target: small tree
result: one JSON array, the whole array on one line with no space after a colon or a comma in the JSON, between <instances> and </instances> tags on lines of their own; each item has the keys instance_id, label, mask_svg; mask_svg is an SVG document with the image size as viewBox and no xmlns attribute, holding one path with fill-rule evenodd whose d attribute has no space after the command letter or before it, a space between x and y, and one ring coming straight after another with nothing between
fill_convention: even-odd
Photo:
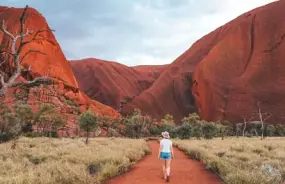
<instances>
[{"instance_id":1,"label":"small tree","mask_svg":"<svg viewBox=\"0 0 285 184\"><path fill-rule=\"evenodd\" d=\"M278 123L275 127L275 135L278 136L285 136L285 125L279 124Z\"/></svg>"},{"instance_id":2,"label":"small tree","mask_svg":"<svg viewBox=\"0 0 285 184\"><path fill-rule=\"evenodd\" d=\"M260 105L260 102L258 102L258 115L260 120L261 126L261 140L265 139L264 138L264 137L265 121L270 118L272 114L270 113L262 113Z\"/></svg>"},{"instance_id":3,"label":"small tree","mask_svg":"<svg viewBox=\"0 0 285 184\"><path fill-rule=\"evenodd\" d=\"M173 136L172 133L174 131L172 131L176 126L174 122L174 117L172 115L168 114L167 113L161 121L160 132L167 131L172 135L169 136Z\"/></svg>"},{"instance_id":4,"label":"small tree","mask_svg":"<svg viewBox=\"0 0 285 184\"><path fill-rule=\"evenodd\" d=\"M223 139L221 140L224 140L224 137L229 133L227 132L228 130L227 126L219 123L216 124L216 125L218 136L219 136Z\"/></svg>"},{"instance_id":5,"label":"small tree","mask_svg":"<svg viewBox=\"0 0 285 184\"><path fill-rule=\"evenodd\" d=\"M52 119L52 115L56 113L53 105L48 103L39 103L39 109L35 112L34 119L34 124L36 127L37 132L41 131L39 132L45 133L48 128L50 123Z\"/></svg>"},{"instance_id":6,"label":"small tree","mask_svg":"<svg viewBox=\"0 0 285 184\"><path fill-rule=\"evenodd\" d=\"M26 105L28 104L19 103L14 106L15 114L16 118L18 119L20 124L22 125L22 129L23 133L30 132L34 131L33 130L32 127L34 118L34 114L30 106Z\"/></svg>"},{"instance_id":7,"label":"small tree","mask_svg":"<svg viewBox=\"0 0 285 184\"><path fill-rule=\"evenodd\" d=\"M174 124L174 117L172 115L168 114L167 113L161 121L163 122L161 123L166 122L172 124Z\"/></svg>"},{"instance_id":8,"label":"small tree","mask_svg":"<svg viewBox=\"0 0 285 184\"><path fill-rule=\"evenodd\" d=\"M192 135L192 128L191 124L187 123L183 123L183 124L179 126L174 129L176 131L174 131L176 135L175 137L177 137L181 139L189 139Z\"/></svg>"},{"instance_id":9,"label":"small tree","mask_svg":"<svg viewBox=\"0 0 285 184\"><path fill-rule=\"evenodd\" d=\"M85 132L86 130L86 139L85 143L88 144L89 134L89 132L93 131L97 129L98 117L99 116L95 116L91 111L87 111L82 114L81 113L80 120L80 128L84 130Z\"/></svg>"},{"instance_id":10,"label":"small tree","mask_svg":"<svg viewBox=\"0 0 285 184\"><path fill-rule=\"evenodd\" d=\"M202 139L200 138L203 137L202 128L203 121L198 121L194 123L190 123L190 124L192 128L192 136L197 138L198 140Z\"/></svg>"},{"instance_id":11,"label":"small tree","mask_svg":"<svg viewBox=\"0 0 285 184\"><path fill-rule=\"evenodd\" d=\"M52 115L50 119L50 123L49 127L50 126L49 131L49 135L50 139L53 135L53 137L56 136L56 137L58 136L57 131L57 130L62 128L67 126L65 126L66 120L67 119L63 117L59 114L56 113Z\"/></svg>"},{"instance_id":12,"label":"small tree","mask_svg":"<svg viewBox=\"0 0 285 184\"><path fill-rule=\"evenodd\" d=\"M16 140L16 139L21 133L22 126L21 125L19 120L11 110L10 108L4 105L1 105L1 118L2 118L0 122L0 142L3 142L8 141L12 139Z\"/></svg>"},{"instance_id":13,"label":"small tree","mask_svg":"<svg viewBox=\"0 0 285 184\"><path fill-rule=\"evenodd\" d=\"M152 124L152 120L150 116L145 115L145 116L142 115L140 111L136 109L131 116L125 118L124 117L122 121L124 125L124 132L126 136L133 138L139 138L147 136L150 134L150 129Z\"/></svg>"},{"instance_id":14,"label":"small tree","mask_svg":"<svg viewBox=\"0 0 285 184\"><path fill-rule=\"evenodd\" d=\"M196 113L191 113L193 114L189 114L188 117L184 117L182 120L182 123L193 123L191 124L196 123L198 122L196 121L200 121L200 116Z\"/></svg>"},{"instance_id":15,"label":"small tree","mask_svg":"<svg viewBox=\"0 0 285 184\"><path fill-rule=\"evenodd\" d=\"M111 127L114 129L118 129L121 122L121 120L117 118L116 118L114 119L113 119L111 123Z\"/></svg>"},{"instance_id":16,"label":"small tree","mask_svg":"<svg viewBox=\"0 0 285 184\"><path fill-rule=\"evenodd\" d=\"M271 136L269 137L275 136L275 132L276 130L274 125L270 125L266 126L266 132L267 136Z\"/></svg>"},{"instance_id":17,"label":"small tree","mask_svg":"<svg viewBox=\"0 0 285 184\"><path fill-rule=\"evenodd\" d=\"M109 116L104 115L101 119L100 117L99 123L100 121L100 127L105 128L108 133L109 128L111 127L111 123L112 123L109 117Z\"/></svg>"},{"instance_id":18,"label":"small tree","mask_svg":"<svg viewBox=\"0 0 285 184\"><path fill-rule=\"evenodd\" d=\"M252 117L248 119L245 118L243 119L244 121L243 133L243 137L245 137L245 132L247 127L247 123L248 123L255 117Z\"/></svg>"},{"instance_id":19,"label":"small tree","mask_svg":"<svg viewBox=\"0 0 285 184\"><path fill-rule=\"evenodd\" d=\"M216 135L217 129L214 123L210 122L207 122L203 121L202 126L202 132L205 139L211 139Z\"/></svg>"}]
</instances>

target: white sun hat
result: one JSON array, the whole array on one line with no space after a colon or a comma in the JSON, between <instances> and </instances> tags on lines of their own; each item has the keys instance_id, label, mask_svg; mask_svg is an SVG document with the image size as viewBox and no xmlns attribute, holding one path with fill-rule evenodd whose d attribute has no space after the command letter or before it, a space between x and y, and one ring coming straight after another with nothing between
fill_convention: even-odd
<instances>
[{"instance_id":1,"label":"white sun hat","mask_svg":"<svg viewBox=\"0 0 285 184\"><path fill-rule=\"evenodd\" d=\"M163 137L169 139L170 137L168 132L166 131L165 131L161 133Z\"/></svg>"}]
</instances>

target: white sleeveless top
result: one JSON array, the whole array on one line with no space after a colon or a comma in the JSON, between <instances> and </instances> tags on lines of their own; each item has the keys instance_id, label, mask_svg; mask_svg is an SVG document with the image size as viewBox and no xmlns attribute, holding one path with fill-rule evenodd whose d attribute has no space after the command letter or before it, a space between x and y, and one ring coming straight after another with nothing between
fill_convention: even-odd
<instances>
[{"instance_id":1,"label":"white sleeveless top","mask_svg":"<svg viewBox=\"0 0 285 184\"><path fill-rule=\"evenodd\" d=\"M163 139L160 141L160 146L161 144L162 148L161 152L169 153L172 151L170 149L172 145L172 141L168 139Z\"/></svg>"}]
</instances>

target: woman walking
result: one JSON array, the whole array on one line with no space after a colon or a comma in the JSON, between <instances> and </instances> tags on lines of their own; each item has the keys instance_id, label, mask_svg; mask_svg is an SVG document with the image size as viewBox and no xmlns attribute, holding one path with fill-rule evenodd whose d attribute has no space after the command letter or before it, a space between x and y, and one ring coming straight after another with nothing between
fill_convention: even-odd
<instances>
[{"instance_id":1,"label":"woman walking","mask_svg":"<svg viewBox=\"0 0 285 184\"><path fill-rule=\"evenodd\" d=\"M163 139L161 140L160 141L159 155L158 156L163 162L163 168L164 178L168 183L169 181L170 173L171 161L174 157L172 143L172 141L168 139L170 139L169 133L167 131L163 132L162 133Z\"/></svg>"}]
</instances>

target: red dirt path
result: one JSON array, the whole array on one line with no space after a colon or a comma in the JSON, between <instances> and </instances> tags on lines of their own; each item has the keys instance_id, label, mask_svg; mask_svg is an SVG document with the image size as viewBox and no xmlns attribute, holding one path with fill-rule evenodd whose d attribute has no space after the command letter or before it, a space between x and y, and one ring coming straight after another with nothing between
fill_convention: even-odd
<instances>
[{"instance_id":1,"label":"red dirt path","mask_svg":"<svg viewBox=\"0 0 285 184\"><path fill-rule=\"evenodd\" d=\"M149 144L152 154L147 156L141 161L139 163L135 164L131 171L124 174L108 181L104 184L161 184L166 183L162 176L162 165L161 161L157 158L158 152L158 144L155 142L150 142ZM174 151L175 158L172 162L170 183L175 184L221 184L222 182L218 177L209 171L205 169L201 163L194 161L190 159L182 152L175 148Z\"/></svg>"}]
</instances>

